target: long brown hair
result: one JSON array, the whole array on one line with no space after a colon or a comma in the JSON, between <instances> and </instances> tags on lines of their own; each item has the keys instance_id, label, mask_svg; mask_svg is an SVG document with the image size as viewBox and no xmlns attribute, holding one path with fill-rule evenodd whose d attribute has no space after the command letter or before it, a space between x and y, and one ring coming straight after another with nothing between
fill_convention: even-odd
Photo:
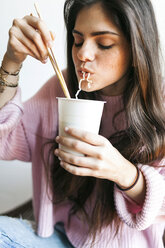
<instances>
[{"instance_id":1,"label":"long brown hair","mask_svg":"<svg viewBox=\"0 0 165 248\"><path fill-rule=\"evenodd\" d=\"M132 66L129 72L129 79L123 95L124 107L128 121L128 129L121 133L117 132L113 137L108 138L113 144L123 155L127 159L136 165L139 163L152 164L153 161L162 159L165 154L165 117L163 107L163 100L159 41L158 32L152 5L149 0L66 0L64 7L64 15L67 31L67 53L68 71L69 87L73 97L76 93L78 84L71 53L73 44L73 40L72 31L74 27L77 15L82 8L96 3L100 3L107 14L111 16L118 27L122 30L130 45L132 53ZM52 189L55 203L63 201L67 199L72 202L72 206L69 217L73 214L79 214L83 219L88 221L89 227L89 231L95 239L96 232L100 230L103 225L107 226L115 220L117 231L119 226L120 222L117 216L114 203L113 190L114 182L94 178L75 176L69 173L60 167L58 159L55 156L53 165L50 170ZM90 215L86 212L85 205L94 190L97 182L98 189L95 203ZM81 96L83 98L95 99L95 93L87 93L83 92ZM57 145L53 144L52 152ZM47 173L49 168L47 166Z\"/></svg>"}]
</instances>

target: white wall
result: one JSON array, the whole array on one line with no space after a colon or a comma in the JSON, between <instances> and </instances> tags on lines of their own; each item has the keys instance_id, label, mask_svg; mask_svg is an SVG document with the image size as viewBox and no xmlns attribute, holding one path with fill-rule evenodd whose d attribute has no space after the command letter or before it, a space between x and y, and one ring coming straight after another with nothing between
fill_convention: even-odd
<instances>
[{"instance_id":1,"label":"white wall","mask_svg":"<svg viewBox=\"0 0 165 248\"><path fill-rule=\"evenodd\" d=\"M155 11L157 21L159 32L161 44L162 53L163 57L163 62L162 60L163 66L163 71L165 75L165 16L164 12L165 8L165 0L151 0L151 1L153 4Z\"/></svg>"},{"instance_id":2,"label":"white wall","mask_svg":"<svg viewBox=\"0 0 165 248\"><path fill-rule=\"evenodd\" d=\"M18 161L0 161L0 213L10 209L16 206L31 198L32 193L31 180L31 164ZM39 7L43 17L51 31L54 31L56 35L55 46L58 49L55 49L55 54L59 65L61 69L66 67L65 53L66 53L65 31L63 19L63 8L64 0L45 0L47 1L38 0ZM35 16L36 14L34 7L34 1L32 0L25 1L19 0L0 0L0 7L1 11L0 16L0 61L1 61L6 50L7 43L8 39L8 31L12 24L13 18L20 18L28 14L33 13ZM26 100L34 94L42 85L46 80L54 74L53 68L49 62L45 65L38 61L34 59L29 57L24 63L21 71L20 78L20 85L22 89L22 96L23 100Z\"/></svg>"},{"instance_id":3,"label":"white wall","mask_svg":"<svg viewBox=\"0 0 165 248\"><path fill-rule=\"evenodd\" d=\"M0 161L0 212L8 210L29 199L32 195L31 184L31 166L29 163L25 163L18 161ZM56 33L55 52L57 59L61 69L65 68L66 64L65 56L66 52L65 32L63 20L63 8L64 0L45 0L47 1L38 0L41 12L49 28ZM1 10L0 17L0 59L1 61L6 50L8 35L8 31L14 18L20 18L31 13L36 14L33 5L34 1L30 0L26 1L18 0L0 0L0 6ZM44 65L37 61L29 57L24 63L20 77L20 83L22 90L23 101L27 99L35 93L40 87L54 72L50 63ZM160 31L160 35L162 47L165 47L165 17L164 13L165 5L165 0L152 0L155 10L158 24ZM164 51L164 58L165 56L165 49Z\"/></svg>"}]
</instances>

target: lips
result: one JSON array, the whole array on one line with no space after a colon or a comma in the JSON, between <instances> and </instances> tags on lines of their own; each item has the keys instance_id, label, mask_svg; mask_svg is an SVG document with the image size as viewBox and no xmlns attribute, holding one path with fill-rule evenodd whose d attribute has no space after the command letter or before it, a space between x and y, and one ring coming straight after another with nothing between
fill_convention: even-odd
<instances>
[{"instance_id":1,"label":"lips","mask_svg":"<svg viewBox=\"0 0 165 248\"><path fill-rule=\"evenodd\" d=\"M91 76L93 73L93 72L85 68L81 69L83 68L77 70L78 74L81 78L83 78L83 74L85 71L85 79L88 75L89 72Z\"/></svg>"}]
</instances>

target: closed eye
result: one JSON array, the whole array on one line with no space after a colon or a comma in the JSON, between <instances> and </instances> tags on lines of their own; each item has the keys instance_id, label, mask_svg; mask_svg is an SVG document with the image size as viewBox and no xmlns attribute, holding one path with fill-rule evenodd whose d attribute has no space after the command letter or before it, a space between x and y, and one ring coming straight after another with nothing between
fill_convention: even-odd
<instances>
[{"instance_id":1,"label":"closed eye","mask_svg":"<svg viewBox=\"0 0 165 248\"><path fill-rule=\"evenodd\" d=\"M83 42L79 43L74 43L75 47L81 47L83 44Z\"/></svg>"},{"instance_id":2,"label":"closed eye","mask_svg":"<svg viewBox=\"0 0 165 248\"><path fill-rule=\"evenodd\" d=\"M104 49L102 50L106 49L104 50L108 49L110 49L115 45L104 46L106 45L98 44L99 48Z\"/></svg>"},{"instance_id":3,"label":"closed eye","mask_svg":"<svg viewBox=\"0 0 165 248\"><path fill-rule=\"evenodd\" d=\"M115 45L104 46L106 45L98 44L98 46L99 48L104 50L109 49L110 49ZM81 47L83 44L83 42L79 43L74 43L75 47Z\"/></svg>"}]
</instances>

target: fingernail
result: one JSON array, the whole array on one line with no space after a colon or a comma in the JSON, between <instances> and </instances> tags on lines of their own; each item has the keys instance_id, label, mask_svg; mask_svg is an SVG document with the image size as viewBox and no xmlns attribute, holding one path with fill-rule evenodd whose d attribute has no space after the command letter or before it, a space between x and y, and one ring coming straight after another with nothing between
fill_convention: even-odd
<instances>
[{"instance_id":1,"label":"fingernail","mask_svg":"<svg viewBox=\"0 0 165 248\"><path fill-rule=\"evenodd\" d=\"M55 140L58 142L60 138L58 135Z\"/></svg>"},{"instance_id":2,"label":"fingernail","mask_svg":"<svg viewBox=\"0 0 165 248\"><path fill-rule=\"evenodd\" d=\"M58 153L58 149L55 150L55 155L58 155L59 151Z\"/></svg>"},{"instance_id":3,"label":"fingernail","mask_svg":"<svg viewBox=\"0 0 165 248\"><path fill-rule=\"evenodd\" d=\"M48 59L46 59L41 62L45 64L48 62Z\"/></svg>"},{"instance_id":4,"label":"fingernail","mask_svg":"<svg viewBox=\"0 0 165 248\"><path fill-rule=\"evenodd\" d=\"M60 164L62 167L64 165L62 161L61 160Z\"/></svg>"},{"instance_id":5,"label":"fingernail","mask_svg":"<svg viewBox=\"0 0 165 248\"><path fill-rule=\"evenodd\" d=\"M48 47L52 48L51 47L53 46L53 42L52 41L48 41L47 43Z\"/></svg>"},{"instance_id":6,"label":"fingernail","mask_svg":"<svg viewBox=\"0 0 165 248\"><path fill-rule=\"evenodd\" d=\"M67 132L69 129L70 128L66 127L63 129Z\"/></svg>"}]
</instances>

